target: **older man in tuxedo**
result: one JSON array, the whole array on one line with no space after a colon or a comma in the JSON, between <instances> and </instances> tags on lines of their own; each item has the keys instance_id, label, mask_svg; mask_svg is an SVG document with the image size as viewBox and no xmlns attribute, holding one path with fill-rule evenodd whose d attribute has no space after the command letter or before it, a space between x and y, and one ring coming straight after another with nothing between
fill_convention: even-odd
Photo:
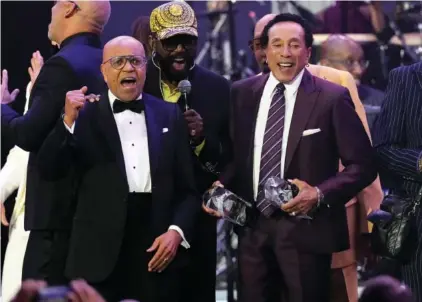
<instances>
[{"instance_id":1,"label":"older man in tuxedo","mask_svg":"<svg viewBox=\"0 0 422 302\"><path fill-rule=\"evenodd\" d=\"M240 301L268 301L282 297L290 301L328 301L331 254L349 248L345 203L376 178L370 141L360 120L356 113L347 90L311 75L304 67L309 61L312 33L304 20L295 15L281 14L267 24L263 33L262 43L266 46L267 62L272 73L251 78L234 84L232 91L232 128L234 151L234 161L221 177L221 183L247 200L255 200L255 206L250 216L249 227L239 230ZM279 209L272 206L264 197L262 185L270 175L292 180L300 189L299 195ZM314 213L312 221L304 221L297 218L297 214L308 214L312 209ZM346 167L338 174L338 166L340 159Z\"/></svg>"},{"instance_id":2,"label":"older man in tuxedo","mask_svg":"<svg viewBox=\"0 0 422 302\"><path fill-rule=\"evenodd\" d=\"M125 298L148 302L165 301L180 301L182 273L188 262L187 250L190 246L195 223L200 210L200 201L195 191L190 149L188 143L188 133L184 119L177 105L167 103L143 92L147 61L142 44L134 38L123 36L111 40L104 48L104 57L101 69L109 90L102 95L98 102L85 95L87 87L67 93L64 118L57 125L46 140L38 153L38 164L45 180L65 178L71 165L77 169L77 200L66 270L68 278L81 277L90 282L109 301L118 301ZM94 102L86 104L86 98Z\"/></svg>"}]
</instances>

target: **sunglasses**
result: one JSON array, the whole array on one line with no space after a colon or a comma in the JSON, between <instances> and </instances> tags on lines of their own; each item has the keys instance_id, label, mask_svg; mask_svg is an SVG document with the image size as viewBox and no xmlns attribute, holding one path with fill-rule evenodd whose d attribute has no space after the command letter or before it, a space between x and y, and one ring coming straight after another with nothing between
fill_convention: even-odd
<instances>
[{"instance_id":1,"label":"sunglasses","mask_svg":"<svg viewBox=\"0 0 422 302\"><path fill-rule=\"evenodd\" d=\"M186 35L178 35L180 36L176 36L166 39L160 40L161 45L164 50L170 53L175 51L179 46L180 45L187 51L193 50L196 47L197 43L197 38L192 36Z\"/></svg>"}]
</instances>

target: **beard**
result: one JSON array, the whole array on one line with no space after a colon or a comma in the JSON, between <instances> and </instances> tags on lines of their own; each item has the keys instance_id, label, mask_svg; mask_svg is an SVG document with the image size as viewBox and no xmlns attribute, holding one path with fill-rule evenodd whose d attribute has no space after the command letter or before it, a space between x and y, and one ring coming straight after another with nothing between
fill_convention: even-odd
<instances>
[{"instance_id":1,"label":"beard","mask_svg":"<svg viewBox=\"0 0 422 302\"><path fill-rule=\"evenodd\" d=\"M194 61L192 57L186 54L184 55L171 56L165 57L161 56L157 51L154 56L158 61L161 69L167 79L172 82L178 82L187 78L190 70L194 64ZM182 70L178 70L173 67L176 58L180 58L181 56L185 60L184 64L184 68Z\"/></svg>"}]
</instances>

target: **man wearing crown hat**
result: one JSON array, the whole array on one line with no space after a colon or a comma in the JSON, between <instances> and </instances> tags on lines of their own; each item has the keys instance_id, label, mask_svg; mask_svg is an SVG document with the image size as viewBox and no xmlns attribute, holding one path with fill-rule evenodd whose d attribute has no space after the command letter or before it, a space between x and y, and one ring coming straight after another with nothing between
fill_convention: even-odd
<instances>
[{"instance_id":1,"label":"man wearing crown hat","mask_svg":"<svg viewBox=\"0 0 422 302\"><path fill-rule=\"evenodd\" d=\"M218 177L230 157L230 142L228 121L229 113L230 84L226 79L203 68L195 65L194 60L196 55L198 35L196 16L192 8L184 2L169 2L158 7L151 12L150 21L151 33L150 42L153 53L148 65L147 74L144 91L155 96L180 105L187 123L194 162L196 185L198 192L205 192ZM198 222L196 235L190 244L191 263L187 270L188 277L183 283L187 286L186 291L190 296L187 301L215 302L216 238L216 220L202 212ZM191 85L191 90L186 97L177 88L181 80L188 80Z\"/></svg>"}]
</instances>

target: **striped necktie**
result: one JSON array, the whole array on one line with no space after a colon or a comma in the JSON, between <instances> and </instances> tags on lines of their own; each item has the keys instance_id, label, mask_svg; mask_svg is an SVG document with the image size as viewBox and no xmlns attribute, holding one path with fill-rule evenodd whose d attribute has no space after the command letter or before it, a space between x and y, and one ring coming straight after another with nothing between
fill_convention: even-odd
<instances>
[{"instance_id":1,"label":"striped necktie","mask_svg":"<svg viewBox=\"0 0 422 302\"><path fill-rule=\"evenodd\" d=\"M259 181L257 199L257 208L263 215L267 217L271 216L277 208L271 204L268 200L265 199L264 185L267 179L272 176L276 176L280 177L281 171L281 160L282 144L285 115L285 99L284 94L285 86L280 83L276 86L276 90L272 98L267 120L265 130L261 155Z\"/></svg>"}]
</instances>

